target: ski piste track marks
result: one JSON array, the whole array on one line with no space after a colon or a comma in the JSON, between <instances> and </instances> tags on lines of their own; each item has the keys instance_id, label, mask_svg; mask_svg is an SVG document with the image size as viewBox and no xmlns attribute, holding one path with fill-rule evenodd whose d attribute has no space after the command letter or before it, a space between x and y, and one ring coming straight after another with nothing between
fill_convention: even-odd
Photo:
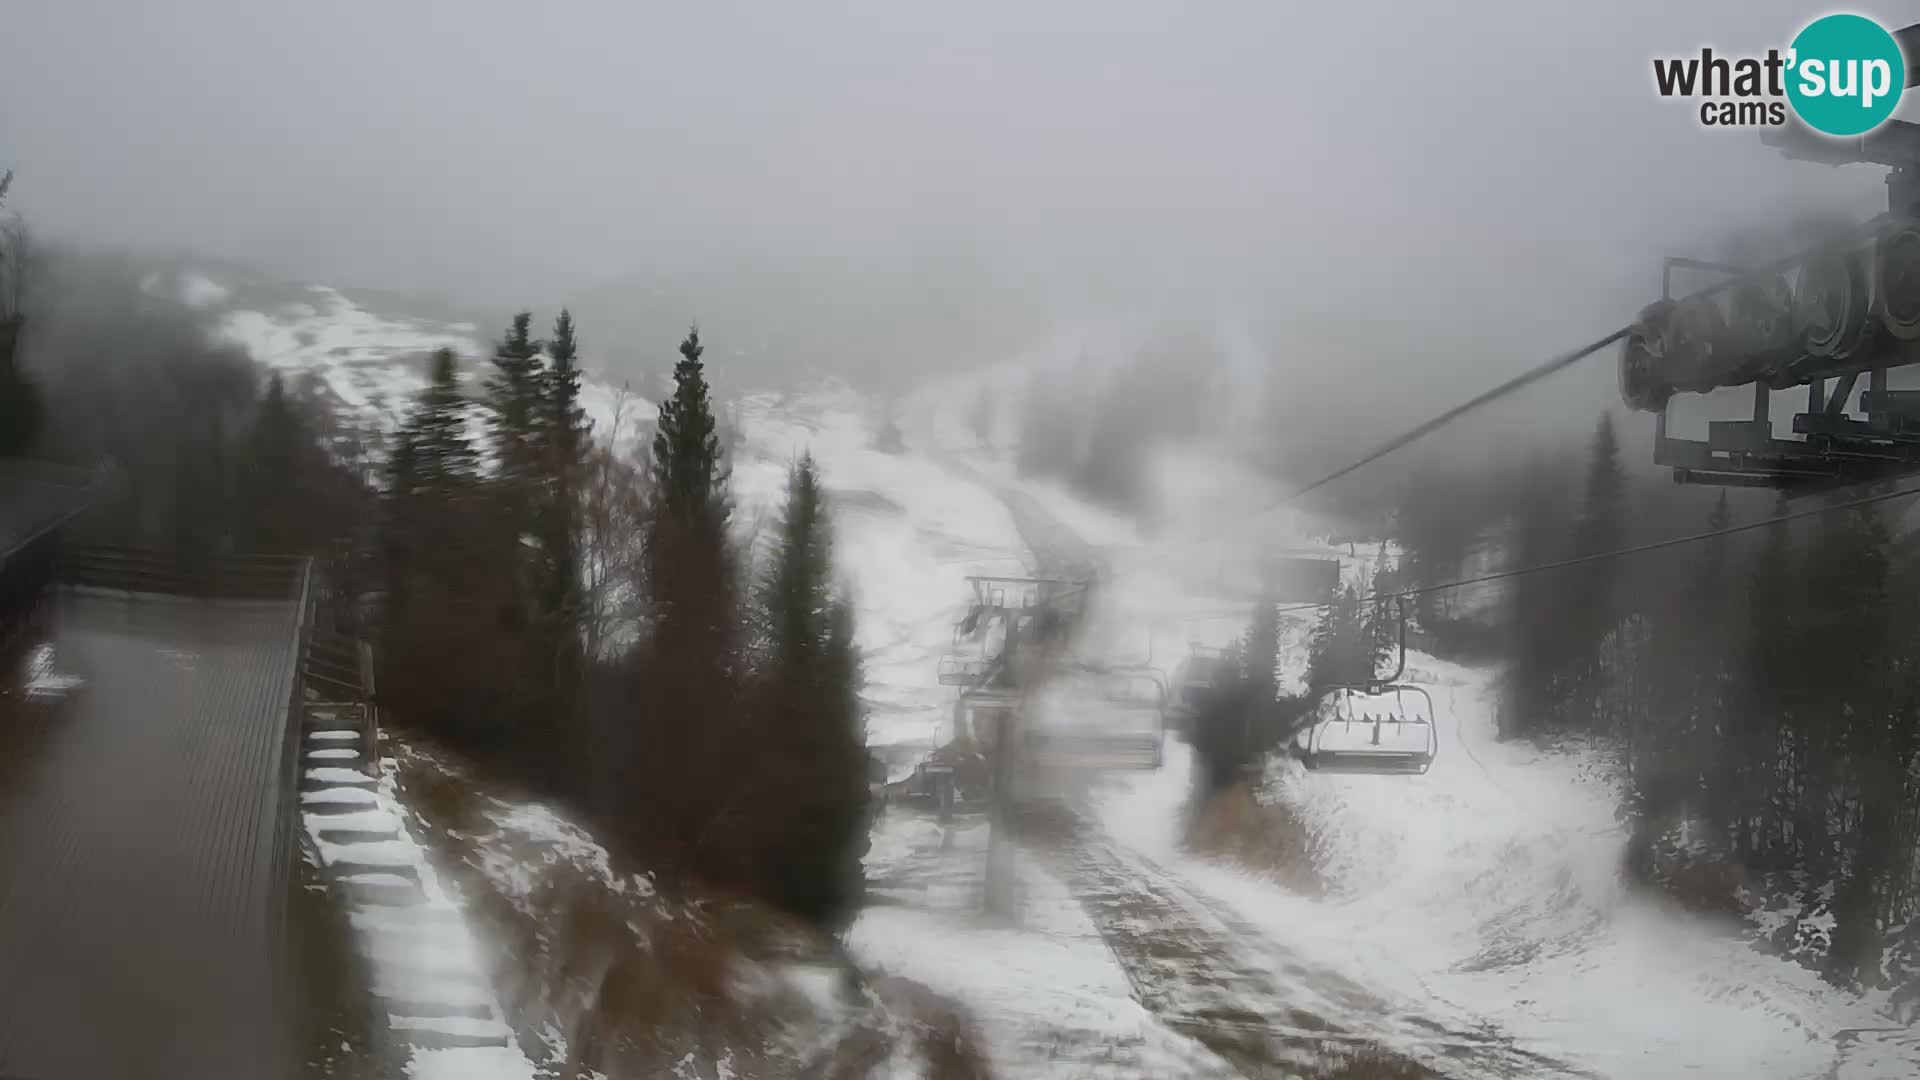
<instances>
[{"instance_id":1,"label":"ski piste track marks","mask_svg":"<svg viewBox=\"0 0 1920 1080\"><path fill-rule=\"evenodd\" d=\"M1136 1000L1169 1027L1191 1036L1248 1077L1313 1075L1358 1052L1394 1059L1430 1078L1529 1078L1585 1075L1543 1056L1519 1050L1496 1033L1455 1033L1417 1015L1397 1012L1336 972L1309 968L1220 905L1183 887L1174 875L1137 852L1123 851L1075 812L1061 805L1021 818L1018 837L1026 849L1043 858L1066 883L1087 912L1131 985ZM1369 1016L1371 1032L1328 1020L1332 1016Z\"/></svg>"},{"instance_id":2,"label":"ski piste track marks","mask_svg":"<svg viewBox=\"0 0 1920 1080\"><path fill-rule=\"evenodd\" d=\"M1226 908L1179 885L1174 876L1137 851L1123 853L1071 808L1057 804L1052 813L1024 816L1015 829L1022 844L1047 859L1088 913L1140 1003L1170 1027L1192 1037L1248 1077L1295 1076L1321 1070L1361 1050L1397 1058L1430 1077L1538 1077L1587 1075L1547 1058L1521 1051L1497 1033L1461 1035L1416 1015L1389 1016L1388 1007L1336 972L1308 969ZM1110 572L1102 557L1029 493L994 484L1032 558L1032 572L1052 576ZM1343 1029L1297 1002L1320 994L1326 1013L1373 1017L1393 1025L1373 1036ZM950 461L951 468L975 482L989 482L964 462ZM1410 1048L1440 1060L1418 1061L1405 1055ZM1292 976L1293 992L1284 991L1275 975Z\"/></svg>"}]
</instances>

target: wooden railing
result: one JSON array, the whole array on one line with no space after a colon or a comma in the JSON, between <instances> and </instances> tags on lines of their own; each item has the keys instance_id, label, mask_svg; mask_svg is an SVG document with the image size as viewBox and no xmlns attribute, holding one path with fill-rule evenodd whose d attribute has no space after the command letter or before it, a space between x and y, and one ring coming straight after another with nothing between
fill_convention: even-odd
<instances>
[{"instance_id":1,"label":"wooden railing","mask_svg":"<svg viewBox=\"0 0 1920 1080\"><path fill-rule=\"evenodd\" d=\"M186 561L151 549L102 545L72 545L61 550L56 576L65 585L140 594L158 594L219 599L300 601L306 612L305 592L310 562L303 556L263 555L226 555Z\"/></svg>"},{"instance_id":2,"label":"wooden railing","mask_svg":"<svg viewBox=\"0 0 1920 1080\"><path fill-rule=\"evenodd\" d=\"M375 660L371 645L363 640L358 642L364 697L363 723L365 752L364 757L370 775L379 776L379 741L380 729L378 700L375 682Z\"/></svg>"},{"instance_id":3,"label":"wooden railing","mask_svg":"<svg viewBox=\"0 0 1920 1080\"><path fill-rule=\"evenodd\" d=\"M377 753L380 725L375 683L375 658L371 645L356 633L354 620L341 606L352 603L337 596L323 579L316 581L309 623L313 628L303 659L302 681L313 696L304 703L307 710L331 709L338 713L351 713L364 738L362 764L371 775L378 775Z\"/></svg>"},{"instance_id":4,"label":"wooden railing","mask_svg":"<svg viewBox=\"0 0 1920 1080\"><path fill-rule=\"evenodd\" d=\"M267 947L273 951L273 965L277 975L274 992L283 998L269 1015L290 1016L294 1001L289 918L299 832L299 778L303 734L302 711L305 689L300 670L313 630L314 569L310 558L298 557L294 592L295 627L291 644L291 685L277 767L278 784L271 859L271 898L269 906Z\"/></svg>"}]
</instances>

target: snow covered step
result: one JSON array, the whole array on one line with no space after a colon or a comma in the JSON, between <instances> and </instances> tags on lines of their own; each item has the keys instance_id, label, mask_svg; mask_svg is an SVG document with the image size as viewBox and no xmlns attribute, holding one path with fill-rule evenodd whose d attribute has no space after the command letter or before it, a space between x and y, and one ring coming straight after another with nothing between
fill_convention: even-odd
<instances>
[{"instance_id":1,"label":"snow covered step","mask_svg":"<svg viewBox=\"0 0 1920 1080\"><path fill-rule=\"evenodd\" d=\"M456 909L435 905L421 905L404 912L376 911L349 913L350 924L360 932L466 942L470 940L466 924Z\"/></svg>"},{"instance_id":2,"label":"snow covered step","mask_svg":"<svg viewBox=\"0 0 1920 1080\"><path fill-rule=\"evenodd\" d=\"M433 1002L448 1007L483 1010L479 1015L491 1016L494 1002L491 985L481 976L474 973L465 978L415 974L401 971L383 972L375 978L374 995L392 1002ZM423 1013L414 1013L390 1004L388 1011L404 1015L428 1015Z\"/></svg>"},{"instance_id":3,"label":"snow covered step","mask_svg":"<svg viewBox=\"0 0 1920 1080\"><path fill-rule=\"evenodd\" d=\"M328 869L347 883L360 884L398 884L418 886L421 879L418 869L410 864L395 864L379 862L363 862L342 859L327 862Z\"/></svg>"},{"instance_id":4,"label":"snow covered step","mask_svg":"<svg viewBox=\"0 0 1920 1080\"><path fill-rule=\"evenodd\" d=\"M513 1045L510 1034L505 1033L452 1031L423 1028L395 1029L407 1044L417 1049L442 1051L464 1049L511 1049ZM454 1021L432 1021L422 1020L421 1023L435 1022L450 1023ZM458 1074L464 1077L475 1074L462 1072ZM522 1065L521 1070L530 1072L529 1067Z\"/></svg>"},{"instance_id":5,"label":"snow covered step","mask_svg":"<svg viewBox=\"0 0 1920 1080\"><path fill-rule=\"evenodd\" d=\"M462 1017L412 1017L396 1015L389 1013L389 1026L414 1045L429 1046L503 1046L509 1044L512 1032L505 1024L495 1019L477 1019Z\"/></svg>"},{"instance_id":6,"label":"snow covered step","mask_svg":"<svg viewBox=\"0 0 1920 1080\"><path fill-rule=\"evenodd\" d=\"M458 930L436 930L429 925L413 930L363 925L358 929L364 950L377 961L378 969L395 971L397 977L414 977L432 974L456 978L483 978L487 968L475 943L462 927ZM405 916L421 909L417 907L370 906L351 913L351 917L370 916Z\"/></svg>"},{"instance_id":7,"label":"snow covered step","mask_svg":"<svg viewBox=\"0 0 1920 1080\"><path fill-rule=\"evenodd\" d=\"M498 1021L492 1002L456 1002L385 995L380 996L389 1015L413 1020L448 1019L486 1021Z\"/></svg>"},{"instance_id":8,"label":"snow covered step","mask_svg":"<svg viewBox=\"0 0 1920 1080\"><path fill-rule=\"evenodd\" d=\"M317 845L322 862L329 866L349 863L364 866L389 867L418 879L419 849L409 842L397 838L391 833L370 833L372 839L337 841L329 838L332 829L322 834Z\"/></svg>"},{"instance_id":9,"label":"snow covered step","mask_svg":"<svg viewBox=\"0 0 1920 1080\"><path fill-rule=\"evenodd\" d=\"M335 827L310 820L307 826L310 832L314 834L323 851L329 846L338 847L353 847L389 843L406 843L396 829L376 829L345 827Z\"/></svg>"},{"instance_id":10,"label":"snow covered step","mask_svg":"<svg viewBox=\"0 0 1920 1080\"><path fill-rule=\"evenodd\" d=\"M357 742L361 740L362 733L354 730L340 729L324 729L307 732L308 741L319 742Z\"/></svg>"},{"instance_id":11,"label":"snow covered step","mask_svg":"<svg viewBox=\"0 0 1920 1080\"><path fill-rule=\"evenodd\" d=\"M308 808L308 813L326 813L319 807L340 806L352 809L365 809L377 807L379 799L375 792L359 788L337 787L303 792L300 797L302 805Z\"/></svg>"},{"instance_id":12,"label":"snow covered step","mask_svg":"<svg viewBox=\"0 0 1920 1080\"><path fill-rule=\"evenodd\" d=\"M418 882L390 873L368 873L340 879L340 884L350 898L358 904L385 907L408 908L424 904L426 897Z\"/></svg>"},{"instance_id":13,"label":"snow covered step","mask_svg":"<svg viewBox=\"0 0 1920 1080\"><path fill-rule=\"evenodd\" d=\"M307 761L349 761L358 760L361 756L360 751L352 748L338 747L330 747L318 749L310 749L305 752L304 756Z\"/></svg>"},{"instance_id":14,"label":"snow covered step","mask_svg":"<svg viewBox=\"0 0 1920 1080\"><path fill-rule=\"evenodd\" d=\"M399 819L393 814L383 809L355 809L323 819L308 817L305 821L307 830L325 833L345 831L386 834L381 839L399 835L400 829Z\"/></svg>"},{"instance_id":15,"label":"snow covered step","mask_svg":"<svg viewBox=\"0 0 1920 1080\"><path fill-rule=\"evenodd\" d=\"M415 943L411 952L382 948L386 944L374 935L371 941L363 942L362 953L368 957L377 973L376 981L389 981L399 986L416 981L429 980L437 984L464 983L474 987L476 993L485 993L487 1001L492 999L492 984L490 978L474 966L471 957L448 953L445 949L426 949Z\"/></svg>"},{"instance_id":16,"label":"snow covered step","mask_svg":"<svg viewBox=\"0 0 1920 1080\"><path fill-rule=\"evenodd\" d=\"M303 774L303 781L307 781L319 786L331 785L362 786L368 787L377 786L378 780L357 770L338 767L314 767L306 770Z\"/></svg>"},{"instance_id":17,"label":"snow covered step","mask_svg":"<svg viewBox=\"0 0 1920 1080\"><path fill-rule=\"evenodd\" d=\"M501 1080L535 1077L535 1068L516 1046L455 1049L433 1049L416 1046L407 1064L408 1075L415 1080L475 1080L479 1078L495 1078Z\"/></svg>"}]
</instances>

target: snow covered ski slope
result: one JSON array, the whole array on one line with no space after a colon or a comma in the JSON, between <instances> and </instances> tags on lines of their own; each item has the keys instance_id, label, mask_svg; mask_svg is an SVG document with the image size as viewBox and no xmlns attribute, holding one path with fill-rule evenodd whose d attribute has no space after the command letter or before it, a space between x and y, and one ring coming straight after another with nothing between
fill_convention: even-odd
<instances>
[{"instance_id":1,"label":"snow covered ski slope","mask_svg":"<svg viewBox=\"0 0 1920 1080\"><path fill-rule=\"evenodd\" d=\"M1492 675L1414 655L1408 677L1432 693L1441 753L1426 777L1312 775L1283 760L1268 768L1260 794L1275 827L1296 830L1318 889L1285 888L1274 875L1190 855L1178 841L1192 762L1176 741L1159 772L1112 781L1090 794L1077 818L1028 835L1018 866L1023 919L1018 926L986 925L976 913L982 834L964 822L948 828L896 809L878 825L869 864L875 901L849 934L856 956L951 994L975 1012L1003 1076L1116 1077L1247 1076L1253 1061L1311 1071L1295 1054L1311 1043L1364 1045L1440 1076L1879 1078L1920 1075L1920 1038L1802 969L1751 950L1734 928L1680 913L1621 888L1617 790L1599 754L1549 753L1495 741ZM964 413L974 395L952 389L904 404L905 450L888 454L875 445L883 411L845 387L742 400L732 466L742 536L768 536L790 462L803 450L817 457L834 500L838 559L858 603L872 743L911 755L946 739L953 693L935 678L972 573L1010 573L1062 554L1099 563L1106 577L1085 647L1113 661L1172 668L1192 645L1225 645L1245 631L1252 554L1282 551L1342 558L1349 579L1365 580L1371 554L1317 543L1308 522L1251 513L1272 500L1259 481L1201 447L1160 457L1164 527L1151 533L1016 474L977 446ZM471 326L379 318L326 291L267 310L242 309L216 283L180 286L270 366L317 377L340 404L380 428L396 422L420 376L411 358L444 343L478 360L484 336ZM1282 670L1302 670L1309 620L1293 616L1282 629ZM596 412L610 415L614 392L598 387Z\"/></svg>"},{"instance_id":2,"label":"snow covered ski slope","mask_svg":"<svg viewBox=\"0 0 1920 1080\"><path fill-rule=\"evenodd\" d=\"M1319 890L1282 888L1274 876L1192 856L1180 845L1180 822L1190 788L1190 758L1177 744L1159 773L1119 779L1095 797L1101 844L1162 873L1159 892L1183 890L1248 939L1242 957L1273 949L1298 971L1363 988L1373 1010L1417 1016L1440 1030L1491 1034L1525 1061L1469 1075L1846 1077L1920 1076L1920 1035L1804 969L1751 949L1740 928L1687 914L1624 889L1618 874L1627 837L1617 818L1620 791L1602 753L1550 752L1495 739L1496 687L1493 672L1450 665L1416 653L1408 658L1408 678L1432 694L1441 753L1425 777L1321 775L1275 758L1264 776L1261 800L1303 840ZM1223 645L1245 631L1253 554L1284 552L1340 558L1346 580L1366 583L1375 553L1319 544L1307 522L1256 512L1276 495L1222 459L1194 449L1161 455L1158 494L1169 523L1152 535L1079 502L1060 488L1021 480L1003 462L978 451L958 416L923 413L920 445L962 466L955 472L1052 517L1037 547L1056 547L1074 536L1107 573L1091 636L1118 659L1136 659L1146 638L1152 661L1167 670L1194 644ZM1302 613L1282 623L1282 678L1303 674L1311 616ZM1342 1015L1338 995L1325 986L1323 1019L1396 1041L1366 1016ZM1398 1043L1410 1056L1442 1067L1425 1053L1425 1032ZM1075 899L1097 910L1100 898L1082 893ZM937 398L965 403L970 394L947 392Z\"/></svg>"}]
</instances>

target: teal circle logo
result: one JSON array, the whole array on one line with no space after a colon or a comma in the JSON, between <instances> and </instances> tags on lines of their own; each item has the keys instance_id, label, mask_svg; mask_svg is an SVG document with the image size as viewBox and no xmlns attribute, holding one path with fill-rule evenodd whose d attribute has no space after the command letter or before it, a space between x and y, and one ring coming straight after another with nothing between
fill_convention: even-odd
<instances>
[{"instance_id":1,"label":"teal circle logo","mask_svg":"<svg viewBox=\"0 0 1920 1080\"><path fill-rule=\"evenodd\" d=\"M1870 19L1852 13L1824 16L1807 25L1791 43L1787 97L1800 119L1813 129L1832 136L1860 136L1878 127L1891 116L1900 99L1906 82L1906 61L1896 40L1888 31Z\"/></svg>"}]
</instances>

